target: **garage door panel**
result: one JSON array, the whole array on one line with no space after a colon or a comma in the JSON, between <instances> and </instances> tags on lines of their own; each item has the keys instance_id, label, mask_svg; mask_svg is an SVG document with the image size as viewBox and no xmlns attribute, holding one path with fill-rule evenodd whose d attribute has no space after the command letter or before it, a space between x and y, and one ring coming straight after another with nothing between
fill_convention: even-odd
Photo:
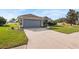
<instances>
[{"instance_id":1,"label":"garage door panel","mask_svg":"<svg viewBox=\"0 0 79 59\"><path fill-rule=\"evenodd\" d=\"M25 27L40 27L40 21L34 20L24 20L23 25Z\"/></svg>"}]
</instances>

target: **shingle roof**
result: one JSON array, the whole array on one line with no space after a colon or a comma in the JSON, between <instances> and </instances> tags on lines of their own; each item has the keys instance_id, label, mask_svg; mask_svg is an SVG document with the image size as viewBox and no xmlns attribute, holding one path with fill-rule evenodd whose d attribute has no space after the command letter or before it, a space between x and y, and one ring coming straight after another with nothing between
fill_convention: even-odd
<instances>
[{"instance_id":1,"label":"shingle roof","mask_svg":"<svg viewBox=\"0 0 79 59\"><path fill-rule=\"evenodd\" d=\"M44 17L37 16L32 14L24 14L26 15L22 15L17 17L18 19L21 18L24 20L28 20L26 19L33 20L52 20L46 16Z\"/></svg>"},{"instance_id":2,"label":"shingle roof","mask_svg":"<svg viewBox=\"0 0 79 59\"><path fill-rule=\"evenodd\" d=\"M19 19L19 17L25 19L33 19L40 20L44 17L40 17L32 14L24 14L26 15L22 15L18 17Z\"/></svg>"}]
</instances>

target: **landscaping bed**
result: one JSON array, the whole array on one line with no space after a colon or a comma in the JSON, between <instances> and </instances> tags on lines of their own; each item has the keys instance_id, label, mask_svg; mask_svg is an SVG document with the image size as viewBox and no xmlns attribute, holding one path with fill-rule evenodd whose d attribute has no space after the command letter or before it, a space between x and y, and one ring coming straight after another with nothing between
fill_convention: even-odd
<instances>
[{"instance_id":1,"label":"landscaping bed","mask_svg":"<svg viewBox=\"0 0 79 59\"><path fill-rule=\"evenodd\" d=\"M28 40L23 30L19 29L17 29L18 28L17 24L7 24L9 25L0 26L0 48L11 48L25 44L27 44ZM12 27L16 28L16 29L11 29L11 27Z\"/></svg>"}]
</instances>

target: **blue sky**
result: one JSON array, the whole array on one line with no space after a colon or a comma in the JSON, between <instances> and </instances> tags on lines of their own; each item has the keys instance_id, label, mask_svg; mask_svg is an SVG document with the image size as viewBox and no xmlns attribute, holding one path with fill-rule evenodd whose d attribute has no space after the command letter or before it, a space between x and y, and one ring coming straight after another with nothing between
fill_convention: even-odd
<instances>
[{"instance_id":1,"label":"blue sky","mask_svg":"<svg viewBox=\"0 0 79 59\"><path fill-rule=\"evenodd\" d=\"M0 16L2 16L9 20L12 18L15 18L20 15L27 14L33 14L39 16L48 16L50 18L55 19L63 17L65 17L68 11L68 9L0 9ZM77 11L79 11L78 9Z\"/></svg>"}]
</instances>

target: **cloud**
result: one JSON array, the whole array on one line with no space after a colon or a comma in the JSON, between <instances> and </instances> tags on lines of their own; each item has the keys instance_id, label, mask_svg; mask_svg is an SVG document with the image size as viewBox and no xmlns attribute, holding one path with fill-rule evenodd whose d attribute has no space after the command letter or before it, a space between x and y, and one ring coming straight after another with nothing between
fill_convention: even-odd
<instances>
[{"instance_id":1,"label":"cloud","mask_svg":"<svg viewBox=\"0 0 79 59\"><path fill-rule=\"evenodd\" d=\"M66 9L39 9L41 10L36 10L32 12L33 14L41 16L47 16L51 18L56 19L61 17L65 17L66 13L67 15L68 10Z\"/></svg>"},{"instance_id":2,"label":"cloud","mask_svg":"<svg viewBox=\"0 0 79 59\"><path fill-rule=\"evenodd\" d=\"M12 18L14 18L20 15L27 14L34 14L38 16L48 16L50 18L55 19L63 17L65 17L68 11L68 9L0 9L0 16L3 16L9 20ZM78 9L77 11L79 11Z\"/></svg>"},{"instance_id":3,"label":"cloud","mask_svg":"<svg viewBox=\"0 0 79 59\"><path fill-rule=\"evenodd\" d=\"M15 18L19 15L23 13L23 12L27 10L23 9L0 9L0 16L2 16L6 18L8 19L6 20L10 20L11 18Z\"/></svg>"}]
</instances>

